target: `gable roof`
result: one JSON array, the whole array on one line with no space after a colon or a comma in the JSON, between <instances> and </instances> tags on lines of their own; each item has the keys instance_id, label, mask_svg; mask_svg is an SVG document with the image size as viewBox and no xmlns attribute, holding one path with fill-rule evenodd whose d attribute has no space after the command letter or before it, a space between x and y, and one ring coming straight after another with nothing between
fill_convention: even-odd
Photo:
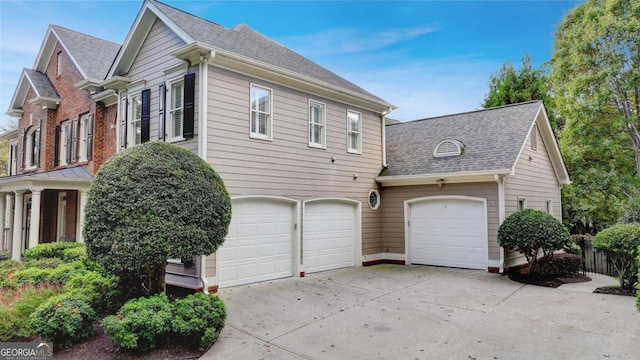
<instances>
[{"instance_id":1,"label":"gable roof","mask_svg":"<svg viewBox=\"0 0 640 360\"><path fill-rule=\"evenodd\" d=\"M51 102L55 103L60 101L59 95L46 75L36 70L24 68L17 86L10 103L9 108L6 113L11 116L20 116L22 113L25 100L41 100L44 102ZM35 99L26 99L30 87L33 89L36 95Z\"/></svg>"},{"instance_id":2,"label":"gable roof","mask_svg":"<svg viewBox=\"0 0 640 360\"><path fill-rule=\"evenodd\" d=\"M187 45L196 44L239 61L247 61L253 65L263 67L273 71L281 70L290 75L298 76L305 81L314 81L327 87L333 87L350 94L355 94L370 101L383 105L394 110L394 106L288 48L262 35L246 25L242 24L229 29L210 21L154 0L146 0L135 22L126 39L121 52L118 56L108 76L116 76L126 74L129 70L155 18L159 18L181 38Z\"/></svg>"},{"instance_id":3,"label":"gable roof","mask_svg":"<svg viewBox=\"0 0 640 360\"><path fill-rule=\"evenodd\" d=\"M381 180L389 180L384 177L457 176L487 176L512 174L519 157L534 123L539 123L541 132L560 183L568 183L569 179L541 100L475 111L394 124L386 126L386 143L388 167L384 175L377 178ZM456 140L464 144L464 150L460 156L433 157L434 148L442 141L447 139Z\"/></svg>"},{"instance_id":4,"label":"gable roof","mask_svg":"<svg viewBox=\"0 0 640 360\"><path fill-rule=\"evenodd\" d=\"M38 97L57 98L59 99L59 95L56 90L51 83L48 77L44 74L38 71L31 69L25 68L23 71L24 75L28 80L30 84L33 88L35 92Z\"/></svg>"},{"instance_id":5,"label":"gable roof","mask_svg":"<svg viewBox=\"0 0 640 360\"><path fill-rule=\"evenodd\" d=\"M120 49L120 45L115 43L69 29L56 25L49 25L48 29L33 67L34 69L44 73L58 41L65 50L78 70L85 80L104 80L112 63Z\"/></svg>"}]
</instances>

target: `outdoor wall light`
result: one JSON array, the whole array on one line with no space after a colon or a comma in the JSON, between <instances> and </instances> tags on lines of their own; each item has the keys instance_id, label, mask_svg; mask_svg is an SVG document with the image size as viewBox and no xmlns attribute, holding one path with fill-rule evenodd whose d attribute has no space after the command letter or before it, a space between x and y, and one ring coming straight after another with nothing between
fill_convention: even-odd
<instances>
[{"instance_id":1,"label":"outdoor wall light","mask_svg":"<svg viewBox=\"0 0 640 360\"><path fill-rule=\"evenodd\" d=\"M443 179L439 179L437 180L435 181L440 189L445 182L445 180Z\"/></svg>"}]
</instances>

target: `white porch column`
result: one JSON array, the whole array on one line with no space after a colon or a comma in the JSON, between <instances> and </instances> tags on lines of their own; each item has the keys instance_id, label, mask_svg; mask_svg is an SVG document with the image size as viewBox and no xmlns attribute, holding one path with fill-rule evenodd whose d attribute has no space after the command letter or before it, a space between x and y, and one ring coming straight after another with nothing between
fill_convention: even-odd
<instances>
[{"instance_id":1,"label":"white porch column","mask_svg":"<svg viewBox=\"0 0 640 360\"><path fill-rule=\"evenodd\" d=\"M0 234L2 246L2 250L7 250L9 246L9 239L5 238L5 234L4 230L5 226L6 204L6 194L2 193L0 195L0 230L3 234Z\"/></svg>"},{"instance_id":2,"label":"white porch column","mask_svg":"<svg viewBox=\"0 0 640 360\"><path fill-rule=\"evenodd\" d=\"M13 239L14 217L14 206L15 202L14 197L16 196L12 193L11 192L8 196L8 204L7 208L8 214L8 219L7 228L8 226L9 230L7 233L8 238L5 240L8 242L9 246L9 251L12 252L13 246Z\"/></svg>"},{"instance_id":3,"label":"white porch column","mask_svg":"<svg viewBox=\"0 0 640 360\"><path fill-rule=\"evenodd\" d=\"M13 231L12 241L13 245L12 250L12 259L16 261L20 261L21 257L22 249L22 240L23 220L24 190L15 191Z\"/></svg>"},{"instance_id":4,"label":"white porch column","mask_svg":"<svg viewBox=\"0 0 640 360\"><path fill-rule=\"evenodd\" d=\"M33 248L39 244L40 226L41 202L41 189L32 189L31 192L32 195L31 200L31 214L30 223L29 244L29 248Z\"/></svg>"},{"instance_id":5,"label":"white porch column","mask_svg":"<svg viewBox=\"0 0 640 360\"><path fill-rule=\"evenodd\" d=\"M87 200L87 191L83 190L79 190L79 201L78 212L79 216L77 229L76 242L83 243L84 241L83 235L84 223L85 215L84 217L85 208Z\"/></svg>"}]
</instances>

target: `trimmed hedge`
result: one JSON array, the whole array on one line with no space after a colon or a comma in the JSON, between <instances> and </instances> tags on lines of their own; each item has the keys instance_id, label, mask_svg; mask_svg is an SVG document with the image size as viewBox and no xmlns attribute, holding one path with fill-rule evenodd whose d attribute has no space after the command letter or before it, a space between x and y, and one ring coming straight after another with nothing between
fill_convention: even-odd
<instances>
[{"instance_id":1,"label":"trimmed hedge","mask_svg":"<svg viewBox=\"0 0 640 360\"><path fill-rule=\"evenodd\" d=\"M637 258L640 254L640 223L631 223L627 224L618 224L604 230L597 234L593 242L593 247L606 253L611 260L615 270L618 274L618 279L622 288L629 290L634 290L638 280L638 266L636 262Z\"/></svg>"},{"instance_id":2,"label":"trimmed hedge","mask_svg":"<svg viewBox=\"0 0 640 360\"><path fill-rule=\"evenodd\" d=\"M224 326L226 315L224 303L220 300L218 296L201 293L197 293L175 301L173 305L174 318L171 323L173 332L183 337L184 341L189 342L198 342L202 348L207 348L211 346L216 339L216 333Z\"/></svg>"},{"instance_id":3,"label":"trimmed hedge","mask_svg":"<svg viewBox=\"0 0 640 360\"><path fill-rule=\"evenodd\" d=\"M96 312L100 315L114 312L122 305L123 301L119 287L119 279L114 275L106 276L94 271L88 271L88 272L71 277L64 287L64 292L71 294L76 297L87 301Z\"/></svg>"},{"instance_id":4,"label":"trimmed hedge","mask_svg":"<svg viewBox=\"0 0 640 360\"><path fill-rule=\"evenodd\" d=\"M581 272L582 268L582 260L580 255L567 253L557 253L550 256L538 260L535 271L538 274L542 276L563 276L572 275Z\"/></svg>"},{"instance_id":5,"label":"trimmed hedge","mask_svg":"<svg viewBox=\"0 0 640 360\"><path fill-rule=\"evenodd\" d=\"M25 250L24 255L25 260L35 260L49 258L56 258L63 259L63 252L67 249L84 247L84 244L80 243L70 242L57 242L51 243L40 244L32 248Z\"/></svg>"},{"instance_id":6,"label":"trimmed hedge","mask_svg":"<svg viewBox=\"0 0 640 360\"><path fill-rule=\"evenodd\" d=\"M29 321L33 332L42 338L49 341L53 341L56 347L61 348L69 346L94 334L94 330L93 325L97 317L95 312L85 300L74 297L68 294L60 294L49 299L37 308L29 317Z\"/></svg>"},{"instance_id":7,"label":"trimmed hedge","mask_svg":"<svg viewBox=\"0 0 640 360\"><path fill-rule=\"evenodd\" d=\"M231 201L222 180L210 165L189 150L163 142L149 142L122 151L102 165L91 184L86 205L84 234L89 258L103 265L107 271L120 277L129 289L133 289L144 295L151 295L163 292L166 262L167 258L190 258L196 255L207 255L212 253L223 243L231 217Z\"/></svg>"},{"instance_id":8,"label":"trimmed hedge","mask_svg":"<svg viewBox=\"0 0 640 360\"><path fill-rule=\"evenodd\" d=\"M498 230L498 235L497 239L500 246L517 251L523 254L530 266L530 269L534 269L538 258L539 251L542 250L544 257L548 257L553 254L556 250L571 248L572 240L568 231L558 220L548 213L539 210L531 209L526 209L512 214L503 221Z\"/></svg>"}]
</instances>

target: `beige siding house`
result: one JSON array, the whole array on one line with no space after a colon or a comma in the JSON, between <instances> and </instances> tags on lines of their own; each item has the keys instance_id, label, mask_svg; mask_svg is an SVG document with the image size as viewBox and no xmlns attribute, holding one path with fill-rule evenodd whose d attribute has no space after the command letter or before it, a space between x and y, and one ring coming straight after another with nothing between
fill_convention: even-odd
<instances>
[{"instance_id":1,"label":"beige siding house","mask_svg":"<svg viewBox=\"0 0 640 360\"><path fill-rule=\"evenodd\" d=\"M383 253L381 213L377 208L379 186L375 179L383 165L384 115L393 109L392 105L243 25L229 29L153 0L147 0L140 11L104 84L118 93L120 120L119 143L122 148L148 141L167 141L188 148L211 164L222 177L232 198L233 212L229 233L222 247L214 254L196 259L194 267L183 266L180 260L171 260L166 283L190 287L230 286L350 266L358 266L371 255ZM192 77L193 89L188 88L188 76ZM190 126L194 131L186 135ZM187 111L190 98L192 107Z\"/></svg>"},{"instance_id":2,"label":"beige siding house","mask_svg":"<svg viewBox=\"0 0 640 360\"><path fill-rule=\"evenodd\" d=\"M382 185L382 213L384 258L400 260L409 263L482 269L497 272L524 262L518 253L506 251L497 244L497 229L506 216L527 207L546 211L561 219L560 188L570 181L542 103L534 101L514 105L403 123L396 123L386 126L386 142L388 166L376 179Z\"/></svg>"}]
</instances>

